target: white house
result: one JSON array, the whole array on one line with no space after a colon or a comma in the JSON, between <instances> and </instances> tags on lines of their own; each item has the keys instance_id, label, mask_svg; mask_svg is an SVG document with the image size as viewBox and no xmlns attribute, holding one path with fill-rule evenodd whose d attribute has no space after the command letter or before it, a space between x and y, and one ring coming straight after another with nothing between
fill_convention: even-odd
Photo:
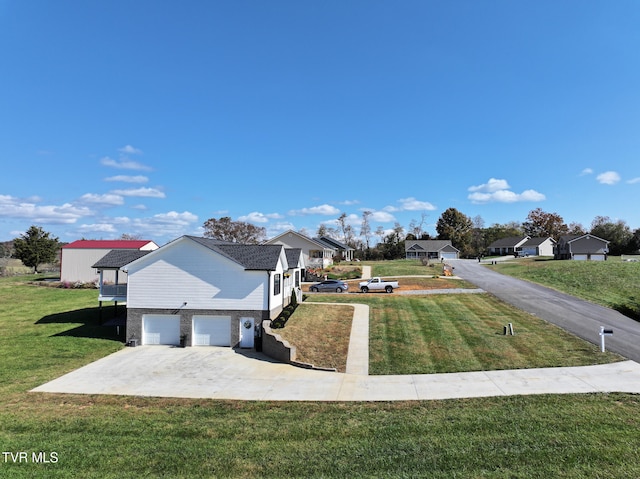
<instances>
[{"instance_id":1,"label":"white house","mask_svg":"<svg viewBox=\"0 0 640 479\"><path fill-rule=\"evenodd\" d=\"M405 255L406 259L420 259L425 258L429 259L450 260L459 258L459 250L453 246L451 240L405 240Z\"/></svg>"},{"instance_id":2,"label":"white house","mask_svg":"<svg viewBox=\"0 0 640 479\"><path fill-rule=\"evenodd\" d=\"M189 236L183 236L122 267L128 273L126 341L148 345L155 344L178 345L181 341L190 346L226 346L248 348L254 347L254 337L260 334L261 321L274 319L291 300L291 295L295 290L296 298L300 302L300 273L303 267L301 250L287 251L283 245L251 245L231 243L213 239Z\"/></svg>"},{"instance_id":3,"label":"white house","mask_svg":"<svg viewBox=\"0 0 640 479\"><path fill-rule=\"evenodd\" d=\"M61 282L98 282L100 274L99 270L93 266L108 253L113 250L123 250L152 251L158 248L158 244L148 240L78 240L61 247ZM115 282L116 278L114 270L104 273L102 282ZM126 283L126 277L121 277L120 282Z\"/></svg>"},{"instance_id":4,"label":"white house","mask_svg":"<svg viewBox=\"0 0 640 479\"><path fill-rule=\"evenodd\" d=\"M534 238L530 238L520 246L516 248L516 253L520 256L524 255L533 256L553 256L556 242L552 237L535 237Z\"/></svg>"},{"instance_id":5,"label":"white house","mask_svg":"<svg viewBox=\"0 0 640 479\"><path fill-rule=\"evenodd\" d=\"M279 244L291 248L297 248L301 249L304 260L305 268L324 268L333 264L333 258L338 251L335 247L325 242L321 242L315 239L310 238L305 235L291 230L285 232L265 242L264 244Z\"/></svg>"}]
</instances>

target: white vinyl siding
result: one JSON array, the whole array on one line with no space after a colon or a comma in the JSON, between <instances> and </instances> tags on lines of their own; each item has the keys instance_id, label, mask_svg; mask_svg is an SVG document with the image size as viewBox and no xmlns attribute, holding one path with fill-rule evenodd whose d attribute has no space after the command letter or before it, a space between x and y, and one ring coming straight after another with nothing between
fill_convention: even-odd
<instances>
[{"instance_id":1,"label":"white vinyl siding","mask_svg":"<svg viewBox=\"0 0 640 479\"><path fill-rule=\"evenodd\" d=\"M197 315L192 318L193 324L193 335L192 346L231 346L231 316L203 316Z\"/></svg>"},{"instance_id":2,"label":"white vinyl siding","mask_svg":"<svg viewBox=\"0 0 640 479\"><path fill-rule=\"evenodd\" d=\"M176 315L157 315L150 314L148 315L143 315L142 324L142 341L143 345L178 345L180 342L180 317Z\"/></svg>"},{"instance_id":3,"label":"white vinyl siding","mask_svg":"<svg viewBox=\"0 0 640 479\"><path fill-rule=\"evenodd\" d=\"M210 309L227 310L236 309L263 310L267 309L267 300L269 293L269 275L263 271L247 271L240 265L190 240L184 239L178 244L170 245L137 261L129 271L129 292L127 303L129 308L177 308L184 304L189 309Z\"/></svg>"}]
</instances>

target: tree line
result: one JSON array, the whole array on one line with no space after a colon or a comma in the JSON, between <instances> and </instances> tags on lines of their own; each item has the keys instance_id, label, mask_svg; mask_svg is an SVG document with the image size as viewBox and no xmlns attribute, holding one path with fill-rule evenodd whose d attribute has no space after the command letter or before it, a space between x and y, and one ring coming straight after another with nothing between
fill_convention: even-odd
<instances>
[{"instance_id":1,"label":"tree line","mask_svg":"<svg viewBox=\"0 0 640 479\"><path fill-rule=\"evenodd\" d=\"M471 218L454 208L447 208L436 221L436 235L432 236L425 231L426 215L422 215L420 221L412 220L407 228L396 222L391 230L385 230L381 225L374 231L371 226L372 211L362 212L359 232L349 223L346 213L340 214L333 227L322 223L314 236L329 236L355 249L355 258L364 260L396 259L405 258L405 241L410 240L427 240L431 239L448 240L460 251L462 257L477 257L485 254L490 244L497 240L510 237L551 237L556 240L565 235L580 235L589 233L609 241L609 251L611 255L633 254L640 250L640 228L632 231L624 220L613 220L607 216L596 216L588 229L577 223L566 224L560 214L547 212L539 208L531 210L523 223L513 222L486 226L481 216ZM40 265L55 262L62 244L58 239L38 226L31 226L24 234L12 241L0 244L0 258L12 257L20 259L25 266L34 268L36 274ZM266 240L266 229L246 222L234 221L229 217L207 219L204 224L204 236L230 242L260 244ZM138 239L135 235L123 234L121 239ZM306 231L300 230L303 234L310 236Z\"/></svg>"},{"instance_id":2,"label":"tree line","mask_svg":"<svg viewBox=\"0 0 640 479\"><path fill-rule=\"evenodd\" d=\"M436 235L432 235L425 231L426 215L422 215L420 220L412 220L407 228L396 222L390 231L380 226L373 232L370 221L373 212L363 211L361 219L361 224L359 232L351 225L347 223L347 217L344 212L337 218L335 228L322 224L316 232L316 236L329 236L355 249L357 259L397 259L405 257L405 241L410 240L450 240L453 246L460 250L462 257L477 257L485 254L492 243L503 238L528 236L532 237L551 237L556 240L565 235L581 235L589 233L609 241L610 255L635 254L640 248L640 228L633 231L624 220L613 220L606 216L596 216L588 229L578 223L566 223L558 213L546 212L539 208L530 211L524 222L497 223L487 226L481 216L471 218L455 208L449 208L441 214L435 225Z\"/></svg>"}]
</instances>

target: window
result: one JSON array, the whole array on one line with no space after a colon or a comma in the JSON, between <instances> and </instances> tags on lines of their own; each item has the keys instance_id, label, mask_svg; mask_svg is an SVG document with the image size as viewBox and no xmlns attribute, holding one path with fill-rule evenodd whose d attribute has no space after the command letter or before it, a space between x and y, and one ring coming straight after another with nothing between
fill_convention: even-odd
<instances>
[{"instance_id":1,"label":"window","mask_svg":"<svg viewBox=\"0 0 640 479\"><path fill-rule=\"evenodd\" d=\"M295 286L298 287L300 286L300 271L296 271L295 274Z\"/></svg>"},{"instance_id":2,"label":"window","mask_svg":"<svg viewBox=\"0 0 640 479\"><path fill-rule=\"evenodd\" d=\"M279 295L281 292L281 274L275 274L274 277L274 295Z\"/></svg>"}]
</instances>

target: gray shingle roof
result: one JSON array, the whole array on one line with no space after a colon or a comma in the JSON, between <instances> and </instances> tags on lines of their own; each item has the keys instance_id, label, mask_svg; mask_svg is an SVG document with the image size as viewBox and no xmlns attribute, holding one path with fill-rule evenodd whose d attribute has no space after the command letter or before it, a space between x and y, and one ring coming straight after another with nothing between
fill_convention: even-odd
<instances>
[{"instance_id":1,"label":"gray shingle roof","mask_svg":"<svg viewBox=\"0 0 640 479\"><path fill-rule=\"evenodd\" d=\"M521 237L512 237L502 238L495 241L489 245L489 248L506 247L514 247L527 239L526 235Z\"/></svg>"},{"instance_id":2,"label":"gray shingle roof","mask_svg":"<svg viewBox=\"0 0 640 479\"><path fill-rule=\"evenodd\" d=\"M210 249L239 264L248 270L275 270L282 250L282 245L268 245L242 244L229 242L208 238L189 236L186 237Z\"/></svg>"},{"instance_id":3,"label":"gray shingle roof","mask_svg":"<svg viewBox=\"0 0 640 479\"><path fill-rule=\"evenodd\" d=\"M295 268L299 266L298 263L300 261L300 257L302 250L301 248L286 248L285 251L289 269Z\"/></svg>"},{"instance_id":4,"label":"gray shingle roof","mask_svg":"<svg viewBox=\"0 0 640 479\"><path fill-rule=\"evenodd\" d=\"M443 248L450 247L458 251L454 246L453 248L451 240L405 240L405 251L416 251L437 252L442 250Z\"/></svg>"},{"instance_id":5,"label":"gray shingle roof","mask_svg":"<svg viewBox=\"0 0 640 479\"><path fill-rule=\"evenodd\" d=\"M101 269L118 269L151 252L152 251L146 251L134 249L116 249L110 251L93 265L92 268Z\"/></svg>"}]
</instances>

